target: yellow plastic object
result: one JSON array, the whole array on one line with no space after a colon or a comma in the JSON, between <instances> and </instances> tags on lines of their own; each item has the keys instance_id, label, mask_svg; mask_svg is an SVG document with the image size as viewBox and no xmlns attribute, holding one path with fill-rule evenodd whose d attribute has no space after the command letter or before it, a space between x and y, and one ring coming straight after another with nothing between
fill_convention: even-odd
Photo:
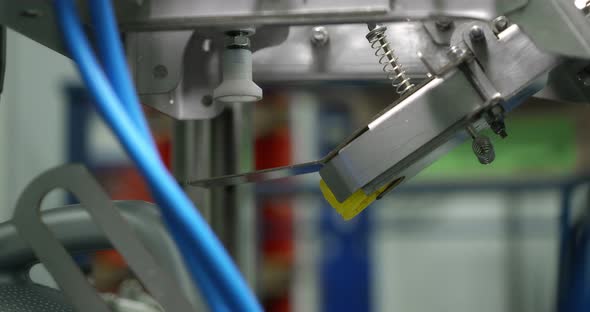
<instances>
[{"instance_id":1,"label":"yellow plastic object","mask_svg":"<svg viewBox=\"0 0 590 312\"><path fill-rule=\"evenodd\" d=\"M323 179L320 182L320 189L327 202L342 216L344 220L349 220L353 218L361 212L373 202L377 199L380 194L398 185L402 179L399 179L383 187L372 194L368 195L361 189L358 190L345 200L342 203L337 200L328 186Z\"/></svg>"}]
</instances>

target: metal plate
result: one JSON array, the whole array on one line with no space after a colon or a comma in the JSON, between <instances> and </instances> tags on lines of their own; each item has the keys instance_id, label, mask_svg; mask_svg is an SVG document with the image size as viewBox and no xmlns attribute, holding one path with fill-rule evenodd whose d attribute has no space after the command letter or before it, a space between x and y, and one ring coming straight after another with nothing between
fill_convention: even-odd
<instances>
[{"instance_id":1,"label":"metal plate","mask_svg":"<svg viewBox=\"0 0 590 312\"><path fill-rule=\"evenodd\" d=\"M290 27L289 36L282 44L257 51L253 56L253 62L254 80L262 85L298 82L312 83L322 81L336 81L340 80L357 81L375 80L387 83L387 79L370 44L365 37L368 32L367 26L362 24L341 25L325 26L329 39L326 45L316 46L311 42L312 26L298 26ZM422 52L435 67L441 67L449 62L447 56L448 45L439 45L435 44L421 22L387 23L387 39L410 77L422 79L426 77L427 69L417 56L417 52Z\"/></svg>"},{"instance_id":2,"label":"metal plate","mask_svg":"<svg viewBox=\"0 0 590 312\"><path fill-rule=\"evenodd\" d=\"M167 311L191 311L192 307L166 272L162 270L155 260L123 218L115 209L107 196L85 168L78 165L67 165L50 170L36 178L25 190L19 199L13 218L13 222L19 234L31 247L35 253L51 274L74 306L81 311L108 312L109 310L90 285L63 246L40 218L40 203L47 193L54 189L59 188L72 192L86 209L99 227L105 234L116 249L120 252L146 288Z\"/></svg>"},{"instance_id":3,"label":"metal plate","mask_svg":"<svg viewBox=\"0 0 590 312\"><path fill-rule=\"evenodd\" d=\"M154 30L191 29L204 26L233 27L268 25L302 25L356 23L364 23L374 21L400 21L429 19L436 16L444 16L490 20L497 16L513 11L527 4L527 0L448 0L442 1L420 0L399 0L393 1L371 0L343 0L339 1L327 0L267 0L263 1L251 0L236 1L232 0L202 1L174 0L149 1L134 15L127 15L121 25L127 30Z\"/></svg>"},{"instance_id":4,"label":"metal plate","mask_svg":"<svg viewBox=\"0 0 590 312\"><path fill-rule=\"evenodd\" d=\"M576 8L574 0L529 0L529 4L521 10L515 11L509 15L510 20L518 24L540 48L555 54L579 58L590 59L590 19L586 17L582 10Z\"/></svg>"},{"instance_id":5,"label":"metal plate","mask_svg":"<svg viewBox=\"0 0 590 312\"><path fill-rule=\"evenodd\" d=\"M464 42L474 54L486 75L498 92L506 99L511 98L542 75L548 73L551 69L559 64L560 60L555 56L540 50L527 35L522 32L517 24L511 26L496 37L487 23L473 22L460 25L452 40L452 45L460 45ZM486 38L479 41L472 40L469 35L469 30L476 25L482 28Z\"/></svg>"},{"instance_id":6,"label":"metal plate","mask_svg":"<svg viewBox=\"0 0 590 312\"><path fill-rule=\"evenodd\" d=\"M341 202L399 162L441 134L460 120L482 108L485 102L466 76L460 71L454 70L441 78L437 78L420 88L368 125L368 130L348 145L340 150L337 155L328 162L319 173L328 185L337 199Z\"/></svg>"},{"instance_id":7,"label":"metal plate","mask_svg":"<svg viewBox=\"0 0 590 312\"><path fill-rule=\"evenodd\" d=\"M122 0L114 2L122 31L191 30L202 28L235 29L235 27L273 25L312 25L354 23L364 23L374 21L393 21L422 20L440 16L490 20L495 17L518 9L526 5L528 0L449 0L441 1L421 0L399 0L395 1L379 0L266 0L243 0L239 1L229 0L196 1L186 0L154 0L148 1ZM50 1L38 0L0 0L0 23L23 34L28 37L61 53L64 52ZM77 1L82 12L86 12L85 1Z\"/></svg>"},{"instance_id":8,"label":"metal plate","mask_svg":"<svg viewBox=\"0 0 590 312\"><path fill-rule=\"evenodd\" d=\"M157 207L153 204L141 201L114 201L113 205L122 215L156 259L171 275L180 286L184 294L194 305L200 300L198 291L194 286L189 274L183 263L182 258L171 236L167 231L163 223ZM94 251L112 248L112 244L91 218L84 208L79 204L45 210L41 213L42 220L71 255L86 254ZM16 228L11 221L0 224L0 282L7 280L19 280L28 273L32 265L39 262L36 256L29 246L18 234Z\"/></svg>"},{"instance_id":9,"label":"metal plate","mask_svg":"<svg viewBox=\"0 0 590 312\"><path fill-rule=\"evenodd\" d=\"M306 163L269 169L239 174L230 175L185 182L182 184L198 187L217 187L241 184L245 183L258 182L283 178L317 172L322 168L324 159L307 163Z\"/></svg>"}]
</instances>

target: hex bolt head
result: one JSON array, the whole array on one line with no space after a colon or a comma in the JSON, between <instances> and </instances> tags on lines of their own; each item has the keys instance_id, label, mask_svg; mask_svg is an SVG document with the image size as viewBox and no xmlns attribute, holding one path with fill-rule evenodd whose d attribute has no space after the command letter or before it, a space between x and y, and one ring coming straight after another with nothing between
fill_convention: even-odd
<instances>
[{"instance_id":1,"label":"hex bolt head","mask_svg":"<svg viewBox=\"0 0 590 312\"><path fill-rule=\"evenodd\" d=\"M483 30L480 26L476 25L474 25L470 30L470 34L469 32L470 38L474 41L480 41L486 38Z\"/></svg>"},{"instance_id":2,"label":"hex bolt head","mask_svg":"<svg viewBox=\"0 0 590 312\"><path fill-rule=\"evenodd\" d=\"M501 32L508 28L509 24L509 20L504 16L500 16L495 19L492 21L493 29L496 34Z\"/></svg>"},{"instance_id":3,"label":"hex bolt head","mask_svg":"<svg viewBox=\"0 0 590 312\"><path fill-rule=\"evenodd\" d=\"M323 46L327 44L329 40L329 35L328 31L325 27L321 26L317 26L312 29L311 37L311 41L313 45L318 47Z\"/></svg>"}]
</instances>

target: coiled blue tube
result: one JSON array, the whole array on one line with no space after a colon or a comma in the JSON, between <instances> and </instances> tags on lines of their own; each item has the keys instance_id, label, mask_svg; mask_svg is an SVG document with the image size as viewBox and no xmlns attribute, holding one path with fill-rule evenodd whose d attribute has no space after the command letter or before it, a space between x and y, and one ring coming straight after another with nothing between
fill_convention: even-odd
<instances>
[{"instance_id":1,"label":"coiled blue tube","mask_svg":"<svg viewBox=\"0 0 590 312\"><path fill-rule=\"evenodd\" d=\"M212 287L206 294L214 294L218 291L228 308L233 311L262 311L261 307L239 272L215 235L163 164L154 149L145 139L125 110L95 58L84 35L71 0L54 0L60 29L63 33L65 43L77 65L81 75L96 102L99 112L119 139L127 152L136 163L151 188L153 194L162 211L162 215L169 228L174 228L171 232L179 247L193 277L201 288Z\"/></svg>"}]
</instances>

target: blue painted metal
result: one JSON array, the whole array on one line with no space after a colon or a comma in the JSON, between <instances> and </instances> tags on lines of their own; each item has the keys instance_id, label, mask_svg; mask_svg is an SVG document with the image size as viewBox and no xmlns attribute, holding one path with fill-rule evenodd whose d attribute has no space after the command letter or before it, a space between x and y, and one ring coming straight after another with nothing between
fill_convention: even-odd
<instances>
[{"instance_id":1,"label":"blue painted metal","mask_svg":"<svg viewBox=\"0 0 590 312\"><path fill-rule=\"evenodd\" d=\"M590 184L589 180L586 180L564 185L562 189L562 197L560 223L560 244L559 277L558 297L556 311L563 312L586 312L590 310L590 203L587 202L586 210L581 218L573 219L572 214L572 197L576 188ZM585 200L589 201L590 197Z\"/></svg>"},{"instance_id":2,"label":"blue painted metal","mask_svg":"<svg viewBox=\"0 0 590 312\"><path fill-rule=\"evenodd\" d=\"M370 243L370 235L369 218L370 210L366 210L351 221L345 222L328 203L322 200L322 204L320 216L320 236L323 240L320 268L321 312L371 311L371 264L369 247ZM345 110L335 107L331 109L325 107L320 113L323 128L330 132L335 127L342 127L344 133L351 129L350 112ZM330 141L329 136L321 136L319 144L322 153L327 153L336 146L339 142Z\"/></svg>"}]
</instances>

